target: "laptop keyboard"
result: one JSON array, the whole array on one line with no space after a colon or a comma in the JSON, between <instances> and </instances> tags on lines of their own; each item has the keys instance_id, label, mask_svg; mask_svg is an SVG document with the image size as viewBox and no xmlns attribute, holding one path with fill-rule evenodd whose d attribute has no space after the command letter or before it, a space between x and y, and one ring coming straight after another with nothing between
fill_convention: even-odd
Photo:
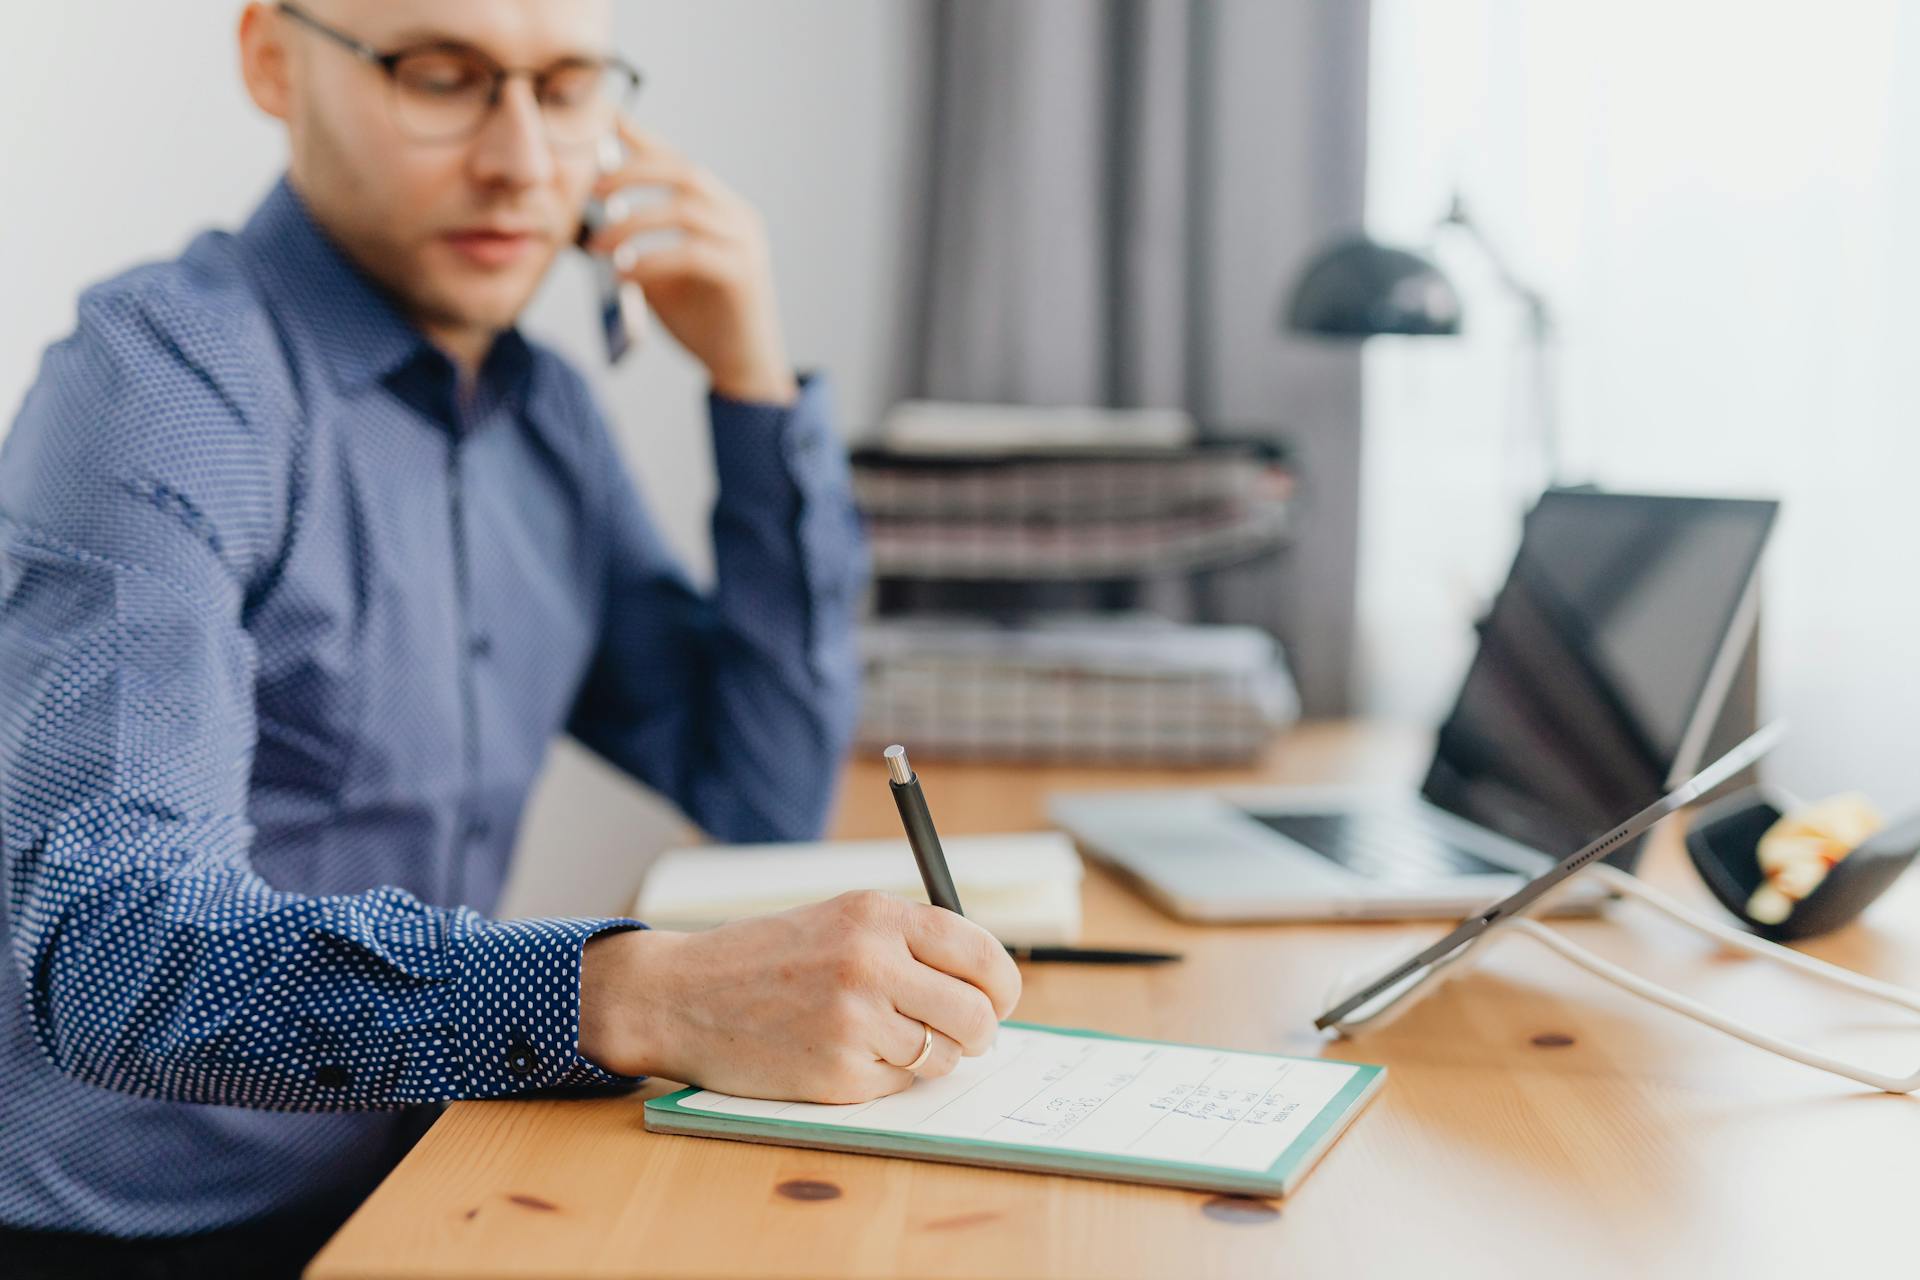
<instances>
[{"instance_id":1,"label":"laptop keyboard","mask_svg":"<svg viewBox=\"0 0 1920 1280\"><path fill-rule=\"evenodd\" d=\"M1250 815L1266 826L1359 875L1384 879L1433 878L1466 874L1514 874L1513 869L1489 861L1447 840L1444 836L1413 817L1382 813L1317 814L1297 813L1257 814Z\"/></svg>"}]
</instances>

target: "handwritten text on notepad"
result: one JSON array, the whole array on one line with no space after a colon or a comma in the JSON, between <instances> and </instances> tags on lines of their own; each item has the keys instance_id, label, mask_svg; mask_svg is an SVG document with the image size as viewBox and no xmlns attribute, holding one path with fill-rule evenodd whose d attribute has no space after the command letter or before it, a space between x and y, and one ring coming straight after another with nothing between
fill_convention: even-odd
<instances>
[{"instance_id":1,"label":"handwritten text on notepad","mask_svg":"<svg viewBox=\"0 0 1920 1280\"><path fill-rule=\"evenodd\" d=\"M989 1054L965 1060L947 1077L919 1080L901 1093L863 1104L833 1105L748 1099L704 1091L681 1100L680 1106L698 1111L938 1138L960 1138L1252 1171L1267 1170L1354 1075L1350 1064L1270 1057L1205 1048L1102 1039L1007 1025Z\"/></svg>"}]
</instances>

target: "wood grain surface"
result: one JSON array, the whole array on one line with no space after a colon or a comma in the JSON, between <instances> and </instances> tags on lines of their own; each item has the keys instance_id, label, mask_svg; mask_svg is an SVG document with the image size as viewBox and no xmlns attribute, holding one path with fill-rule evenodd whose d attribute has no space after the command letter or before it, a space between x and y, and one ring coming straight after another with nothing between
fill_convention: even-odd
<instances>
[{"instance_id":1,"label":"wood grain surface","mask_svg":"<svg viewBox=\"0 0 1920 1280\"><path fill-rule=\"evenodd\" d=\"M1554 1276L1920 1275L1920 1100L1878 1094L1770 1056L1634 1000L1520 937L1499 945L1480 967L1375 1036L1327 1048L1309 1025L1336 973L1441 926L1404 924L1189 927L1164 916L1103 872L1091 870L1085 889L1086 942L1178 948L1183 964L1147 969L1028 965L1020 1019L1251 1050L1347 1057L1389 1065L1386 1089L1292 1198L1273 1201L646 1133L640 1103L669 1084L607 1098L456 1103L311 1265L314 1280L431 1276L811 1277ZM1048 791L1116 785L1416 780L1428 745L1424 734L1376 726L1319 723L1288 734L1258 768L1220 773L920 764L935 817L949 834L1037 829ZM1592 949L1770 1027L1907 1072L1920 1056L1920 1029L1896 1011L1842 997L1708 945L1633 907L1610 919L1561 925ZM1808 947L1814 954L1889 979L1920 986L1920 891L1904 882L1857 925ZM848 767L835 832L851 838L899 832L877 760ZM1670 831L1656 838L1644 872L1691 901L1706 902Z\"/></svg>"}]
</instances>

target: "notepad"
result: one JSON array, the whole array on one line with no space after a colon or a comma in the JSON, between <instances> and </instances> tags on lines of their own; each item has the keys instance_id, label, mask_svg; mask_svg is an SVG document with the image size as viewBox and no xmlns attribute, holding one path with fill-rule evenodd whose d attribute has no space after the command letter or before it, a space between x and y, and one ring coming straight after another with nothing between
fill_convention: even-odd
<instances>
[{"instance_id":1,"label":"notepad","mask_svg":"<svg viewBox=\"0 0 1920 1280\"><path fill-rule=\"evenodd\" d=\"M1385 1067L1210 1048L1007 1022L988 1054L966 1059L948 1076L918 1080L903 1092L863 1104L835 1105L758 1100L690 1088L645 1103L646 1125L653 1131L1168 1185L1218 1192L1276 1195L1289 1194L1385 1081Z\"/></svg>"},{"instance_id":2,"label":"notepad","mask_svg":"<svg viewBox=\"0 0 1920 1280\"><path fill-rule=\"evenodd\" d=\"M876 889L926 902L915 859L903 838L877 840L697 847L663 853L650 868L637 897L633 914L657 928L698 929L822 900L851 889ZM1056 831L955 837L944 842L951 872L968 917L1009 945L1073 944L1080 933L1082 864L1069 839Z\"/></svg>"}]
</instances>

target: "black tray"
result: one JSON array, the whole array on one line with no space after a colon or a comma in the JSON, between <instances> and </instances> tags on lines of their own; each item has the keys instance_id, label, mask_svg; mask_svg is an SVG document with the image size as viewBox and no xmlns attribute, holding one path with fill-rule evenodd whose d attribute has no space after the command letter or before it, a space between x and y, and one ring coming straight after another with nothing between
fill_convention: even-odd
<instances>
[{"instance_id":1,"label":"black tray","mask_svg":"<svg viewBox=\"0 0 1920 1280\"><path fill-rule=\"evenodd\" d=\"M1763 878L1756 858L1759 839L1782 814L1786 801L1777 793L1761 785L1736 793L1702 809L1690 825L1685 845L1696 868L1717 899L1755 933L1772 941L1789 941L1831 932L1854 920L1902 874L1920 852L1920 815L1884 828L1834 866L1823 881L1779 924L1764 924L1747 916L1746 905Z\"/></svg>"}]
</instances>

